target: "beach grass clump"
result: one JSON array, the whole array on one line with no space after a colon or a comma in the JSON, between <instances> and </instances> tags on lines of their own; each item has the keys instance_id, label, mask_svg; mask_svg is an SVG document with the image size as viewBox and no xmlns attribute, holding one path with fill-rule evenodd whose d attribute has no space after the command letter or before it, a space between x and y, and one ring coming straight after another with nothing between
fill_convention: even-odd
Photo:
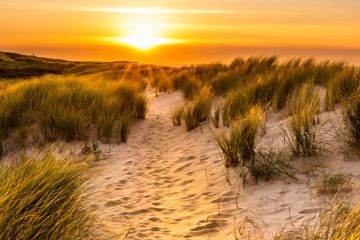
<instances>
[{"instance_id":1,"label":"beach grass clump","mask_svg":"<svg viewBox=\"0 0 360 240\"><path fill-rule=\"evenodd\" d=\"M221 114L222 122L224 127L228 127L229 129L231 122L229 111L229 105L225 104L222 107Z\"/></svg>"},{"instance_id":2,"label":"beach grass clump","mask_svg":"<svg viewBox=\"0 0 360 240\"><path fill-rule=\"evenodd\" d=\"M263 120L263 111L261 107L257 106L253 106L248 112L240 121L239 123L235 123L234 127L236 132L240 135L238 144L240 152L241 157L244 162L249 161L253 159L255 155L255 141L258 131L262 124Z\"/></svg>"},{"instance_id":3,"label":"beach grass clump","mask_svg":"<svg viewBox=\"0 0 360 240\"><path fill-rule=\"evenodd\" d=\"M247 162L252 161L255 155L255 142L256 136L263 120L263 116L262 109L258 106L253 106L248 112L245 116L232 124L229 134L224 133L220 135L215 137L217 144L221 151L226 167L237 167L239 164L244 166Z\"/></svg>"},{"instance_id":4,"label":"beach grass clump","mask_svg":"<svg viewBox=\"0 0 360 240\"><path fill-rule=\"evenodd\" d=\"M295 115L299 113L305 109L309 112L315 114L313 115L319 114L320 100L316 89L314 85L310 83L306 83L302 85L302 86L295 90L293 94L288 98L287 105L287 110L289 115Z\"/></svg>"},{"instance_id":5,"label":"beach grass clump","mask_svg":"<svg viewBox=\"0 0 360 240\"><path fill-rule=\"evenodd\" d=\"M152 74L150 81L151 87L155 88L158 92L166 92L174 89L173 81L171 81L171 80L167 73L161 68L153 68L150 70Z\"/></svg>"},{"instance_id":6,"label":"beach grass clump","mask_svg":"<svg viewBox=\"0 0 360 240\"><path fill-rule=\"evenodd\" d=\"M213 124L216 128L219 128L220 126L220 119L222 111L222 106L219 104L215 105L215 106L213 110L213 112L211 116L211 120Z\"/></svg>"},{"instance_id":7,"label":"beach grass clump","mask_svg":"<svg viewBox=\"0 0 360 240\"><path fill-rule=\"evenodd\" d=\"M231 120L234 120L244 115L249 109L251 105L249 102L248 92L244 89L236 89L236 90L229 92L226 97L224 105L224 110L223 114L229 115L225 117L225 119L227 118Z\"/></svg>"},{"instance_id":8,"label":"beach grass clump","mask_svg":"<svg viewBox=\"0 0 360 240\"><path fill-rule=\"evenodd\" d=\"M332 78L327 84L327 92L325 102L327 111L333 110L336 104L340 104L345 102L355 94L360 85L360 72L358 68L350 67L346 67L343 71L339 72L334 76Z\"/></svg>"},{"instance_id":9,"label":"beach grass clump","mask_svg":"<svg viewBox=\"0 0 360 240\"><path fill-rule=\"evenodd\" d=\"M186 104L184 107L183 119L187 130L190 131L194 129L199 126L200 123L205 121L209 119L210 114L212 105L212 101L213 95L208 87L203 87L200 91L198 95L194 98L194 100Z\"/></svg>"},{"instance_id":10,"label":"beach grass clump","mask_svg":"<svg viewBox=\"0 0 360 240\"><path fill-rule=\"evenodd\" d=\"M88 167L85 161L81 161L69 158L64 159L48 155L40 157L23 157L17 162L13 161L12 165L2 164L0 170L0 239L17 239L21 240L40 239L94 239L95 228L94 219L87 211L85 205L84 191L83 187L86 180L84 173Z\"/></svg>"},{"instance_id":11,"label":"beach grass clump","mask_svg":"<svg viewBox=\"0 0 360 240\"><path fill-rule=\"evenodd\" d=\"M319 111L319 99L316 93L311 85L305 85L295 91L291 99L290 107L289 108L292 114L288 121L289 133L286 134L286 139L289 146L295 155L299 155L302 154L306 156L310 156L316 153L317 149L318 149L316 135L316 125L315 127L316 120L315 118Z\"/></svg>"},{"instance_id":12,"label":"beach grass clump","mask_svg":"<svg viewBox=\"0 0 360 240\"><path fill-rule=\"evenodd\" d=\"M171 110L171 119L174 126L180 126L182 123L182 121L184 113L184 106L179 106Z\"/></svg>"},{"instance_id":13,"label":"beach grass clump","mask_svg":"<svg viewBox=\"0 0 360 240\"><path fill-rule=\"evenodd\" d=\"M115 122L115 135L114 133L117 142L119 143L122 142L127 142L130 130L130 127L132 119L130 115L122 115L120 119Z\"/></svg>"},{"instance_id":14,"label":"beach grass clump","mask_svg":"<svg viewBox=\"0 0 360 240\"><path fill-rule=\"evenodd\" d=\"M220 95L225 94L232 89L236 88L242 81L243 77L241 73L237 71L232 70L229 71L220 73L212 79L211 79L210 83L211 87L216 95Z\"/></svg>"},{"instance_id":15,"label":"beach grass clump","mask_svg":"<svg viewBox=\"0 0 360 240\"><path fill-rule=\"evenodd\" d=\"M360 239L360 203L354 204L345 199L342 201L330 204L330 206L324 209L320 214L315 224L311 224L304 226L297 236L292 236L298 239L320 239L329 240ZM287 236L291 236L290 234Z\"/></svg>"},{"instance_id":16,"label":"beach grass clump","mask_svg":"<svg viewBox=\"0 0 360 240\"><path fill-rule=\"evenodd\" d=\"M350 192L352 189L351 182L352 176L348 174L336 173L338 174L326 173L321 177L321 181L320 179L317 189L318 194L334 195L332 194L346 193Z\"/></svg>"},{"instance_id":17,"label":"beach grass clump","mask_svg":"<svg viewBox=\"0 0 360 240\"><path fill-rule=\"evenodd\" d=\"M134 108L132 116L137 119L145 119L148 109L148 102L147 97L143 94L138 94L135 98Z\"/></svg>"},{"instance_id":18,"label":"beach grass clump","mask_svg":"<svg viewBox=\"0 0 360 240\"><path fill-rule=\"evenodd\" d=\"M358 96L351 98L349 101L348 106L345 107L345 114L344 112L345 119L345 123L349 132L350 136L350 145L357 148L360 147L360 100L359 96Z\"/></svg>"},{"instance_id":19,"label":"beach grass clump","mask_svg":"<svg viewBox=\"0 0 360 240\"><path fill-rule=\"evenodd\" d=\"M290 159L285 152L281 151L276 151L272 148L265 148L256 150L256 156L247 165L248 170L251 175L255 178L256 184L259 178L263 178L266 182L276 177L281 177L279 176L285 177L288 179L296 179L294 167L292 165Z\"/></svg>"},{"instance_id":20,"label":"beach grass clump","mask_svg":"<svg viewBox=\"0 0 360 240\"><path fill-rule=\"evenodd\" d=\"M142 94L143 86L136 81L111 81L92 76L54 76L48 75L43 77L20 81L5 88L2 92L0 100L0 135L2 139L6 139L12 131L16 130L21 127L28 127L37 126L47 141L52 142L58 140L72 141L73 140L87 140L92 126L96 126L99 139L115 139L115 132L111 130L117 122L128 116L132 118L144 119L147 112L147 98Z\"/></svg>"},{"instance_id":21,"label":"beach grass clump","mask_svg":"<svg viewBox=\"0 0 360 240\"><path fill-rule=\"evenodd\" d=\"M174 88L177 90L182 90L184 94L184 98L187 100L192 100L197 93L198 93L201 87L201 83L200 82L195 76L191 75L190 76L189 70L182 70L171 77L173 82Z\"/></svg>"}]
</instances>

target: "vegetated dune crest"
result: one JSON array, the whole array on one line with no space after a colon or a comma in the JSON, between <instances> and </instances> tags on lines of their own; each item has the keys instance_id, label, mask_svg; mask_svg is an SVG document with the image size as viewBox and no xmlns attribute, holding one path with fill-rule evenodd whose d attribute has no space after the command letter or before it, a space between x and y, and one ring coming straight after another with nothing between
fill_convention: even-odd
<instances>
[{"instance_id":1,"label":"vegetated dune crest","mask_svg":"<svg viewBox=\"0 0 360 240\"><path fill-rule=\"evenodd\" d=\"M92 207L100 218L106 230L111 234L128 234L128 239L234 239L234 235L253 238L259 237L270 238L279 230L295 229L308 221L313 221L324 206L327 198L316 194L316 183L310 174L296 181L282 180L261 181L257 184L252 182L244 190L240 181L234 172L225 170L223 161L214 140L214 133L222 130L210 128L209 123L205 123L193 131L188 132L182 127L174 127L170 120L170 110L182 102L182 94L179 92L165 93L150 100L150 111L146 120L137 122L133 125L128 143L112 147L109 159L101 162L99 168L101 173L91 184L94 191L92 198ZM316 168L306 162L323 164L322 169L330 169L335 172L354 174L360 166L360 162L344 162L339 144L332 134L334 127L342 124L341 112L337 110L332 112L326 112L320 115L320 122L325 123L322 127L323 140L332 146L330 151L326 151L312 159L302 160L303 171L311 171ZM266 133L261 139L261 146L283 146L283 130L287 122L284 113L271 113L266 124ZM357 178L352 184L357 184Z\"/></svg>"}]
</instances>

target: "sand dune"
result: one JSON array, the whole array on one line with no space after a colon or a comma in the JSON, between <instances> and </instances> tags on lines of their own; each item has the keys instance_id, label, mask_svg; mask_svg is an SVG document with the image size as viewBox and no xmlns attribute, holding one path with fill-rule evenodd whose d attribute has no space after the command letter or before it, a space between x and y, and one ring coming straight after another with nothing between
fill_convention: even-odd
<instances>
[{"instance_id":1,"label":"sand dune","mask_svg":"<svg viewBox=\"0 0 360 240\"><path fill-rule=\"evenodd\" d=\"M265 232L265 237L269 237L282 227L292 228L298 223L313 217L320 211L324 200L316 196L310 184L305 181L295 182L276 180L251 184L244 190L235 175L230 172L227 180L222 159L216 146L208 123L189 133L182 127L174 127L169 118L170 109L183 101L179 92L163 94L150 100L150 111L146 120L137 122L133 125L128 143L113 147L109 158L100 162L99 173L92 183L93 193L91 197L91 205L109 234L123 234L130 228L128 239L234 239L234 226L238 226L242 219L247 216L259 224L258 229ZM267 133L262 139L262 144L281 144L280 126L286 124L286 120L279 114L273 114L267 121ZM359 163L345 163L340 155L331 154L319 155L317 161L325 160L337 168L341 165L343 169L359 169ZM324 123L326 119L338 119L340 114L332 112L321 116ZM331 125L328 123L323 127L331 129ZM333 158L330 162L329 155Z\"/></svg>"}]
</instances>

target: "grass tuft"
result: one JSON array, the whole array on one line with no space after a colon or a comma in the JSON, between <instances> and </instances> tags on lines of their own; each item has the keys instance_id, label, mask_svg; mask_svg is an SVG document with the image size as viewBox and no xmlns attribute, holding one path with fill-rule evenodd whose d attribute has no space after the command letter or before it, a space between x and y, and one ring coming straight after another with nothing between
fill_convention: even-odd
<instances>
[{"instance_id":1,"label":"grass tuft","mask_svg":"<svg viewBox=\"0 0 360 240\"><path fill-rule=\"evenodd\" d=\"M315 123L316 119L315 118L319 111L319 98L317 94L312 85L305 84L300 88L296 91L295 91L290 99L289 109L292 114L288 121L288 125L290 132L285 135L286 139L289 146L295 155L299 155L302 154L308 156L315 154L318 148L317 144Z\"/></svg>"},{"instance_id":2,"label":"grass tuft","mask_svg":"<svg viewBox=\"0 0 360 240\"><path fill-rule=\"evenodd\" d=\"M350 134L350 145L356 148L360 148L360 96L355 96L357 97L354 97L350 100L348 105L345 109L345 115L344 113L345 119L345 123Z\"/></svg>"},{"instance_id":3,"label":"grass tuft","mask_svg":"<svg viewBox=\"0 0 360 240\"><path fill-rule=\"evenodd\" d=\"M171 119L174 126L180 126L182 122L182 120L184 113L184 106L179 106L177 107L173 109L172 108L171 115Z\"/></svg>"},{"instance_id":4,"label":"grass tuft","mask_svg":"<svg viewBox=\"0 0 360 240\"><path fill-rule=\"evenodd\" d=\"M351 175L343 174L334 174L326 173L322 176L321 180L318 185L317 192L320 194L330 194L347 193L351 191L352 190L351 181L352 177Z\"/></svg>"},{"instance_id":5,"label":"grass tuft","mask_svg":"<svg viewBox=\"0 0 360 240\"><path fill-rule=\"evenodd\" d=\"M200 123L205 121L208 120L210 115L212 103L212 99L213 95L208 87L204 87L200 92L194 99L193 101L188 103L184 106L184 110L183 119L185 123L186 127L187 130L190 131L194 129L199 126Z\"/></svg>"},{"instance_id":6,"label":"grass tuft","mask_svg":"<svg viewBox=\"0 0 360 240\"><path fill-rule=\"evenodd\" d=\"M43 157L27 157L21 159L21 163L9 166L3 164L0 169L0 239L17 239L21 240L32 239L94 239L94 223L93 219L87 212L84 205L83 192L82 186L85 182L84 173L88 166L83 162L81 163L73 159L61 159L50 156Z\"/></svg>"},{"instance_id":7,"label":"grass tuft","mask_svg":"<svg viewBox=\"0 0 360 240\"><path fill-rule=\"evenodd\" d=\"M253 106L249 111L243 118L233 123L230 130L229 134L224 133L220 135L215 137L217 143L222 153L223 158L225 162L225 167L235 167L239 165L239 164L243 165L247 162L252 160L255 155L255 139L259 129L263 120L263 113L261 108L257 106Z\"/></svg>"},{"instance_id":8,"label":"grass tuft","mask_svg":"<svg viewBox=\"0 0 360 240\"><path fill-rule=\"evenodd\" d=\"M4 140L10 136L12 132L19 130L21 128L32 128L35 126L39 129L46 141L53 142L59 140L71 141L74 140L87 140L93 127L97 128L97 137L107 142L113 141L117 138L119 130L128 132L130 120L135 118L142 119L146 117L148 106L148 102L146 98L142 93L143 89L143 85L135 81L131 82L126 80L120 81L112 81L103 79L99 75L91 76L71 76L47 76L20 81L5 87L1 92L0 105L0 139Z\"/></svg>"}]
</instances>

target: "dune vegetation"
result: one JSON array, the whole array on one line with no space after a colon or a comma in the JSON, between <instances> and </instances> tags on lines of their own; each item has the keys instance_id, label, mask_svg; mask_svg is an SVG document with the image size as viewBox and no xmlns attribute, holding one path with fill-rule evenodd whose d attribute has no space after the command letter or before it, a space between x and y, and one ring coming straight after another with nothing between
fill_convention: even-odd
<instances>
[{"instance_id":1,"label":"dune vegetation","mask_svg":"<svg viewBox=\"0 0 360 240\"><path fill-rule=\"evenodd\" d=\"M358 98L360 86L360 68L341 62L332 62L328 61L318 62L312 59L293 59L281 62L275 57L253 57L246 59L238 58L228 65L219 64L197 65L177 69L172 71L171 76L173 89L183 91L186 102L184 106L173 111L173 119L174 125L181 125L180 119L181 115L188 131L195 129L204 120L210 120L217 129L221 125L230 128L229 132L214 136L225 161L225 167L236 167L246 159L256 159L263 163L264 154L259 154L255 157L257 151L255 142L266 129L259 119L265 119L268 112L278 112L283 111L288 123L283 130L286 147L295 156L314 156L320 148L318 132L321 127L318 117L320 113L320 102L319 89L324 89L326 93L324 101L324 110L331 111L337 106L346 109L344 114L348 128L349 135L354 145L359 140L359 109ZM246 168L251 175L256 175L256 164L248 164ZM280 167L287 174L290 166L281 164L284 168ZM253 109L263 109L257 112ZM258 112L263 112L261 118Z\"/></svg>"},{"instance_id":2,"label":"dune vegetation","mask_svg":"<svg viewBox=\"0 0 360 240\"><path fill-rule=\"evenodd\" d=\"M21 135L16 140L22 140L17 144L37 143L38 141L49 142L60 140L64 141L98 139L104 142L125 142L130 128L131 121L136 118L144 119L147 111L147 98L142 94L144 87L143 82L115 81L106 80L100 76L60 76L48 75L41 77L33 78L2 87L0 94L0 136L3 141L14 136ZM96 129L96 136L91 136L91 128Z\"/></svg>"},{"instance_id":3,"label":"dune vegetation","mask_svg":"<svg viewBox=\"0 0 360 240\"><path fill-rule=\"evenodd\" d=\"M19 157L19 159L14 159L12 164L1 164L0 170L0 239L17 239L21 240L40 239L95 239L96 228L95 219L87 210L85 204L85 197L84 184L86 181L85 173L89 167L86 160L73 157L62 158L49 155L39 156L28 157Z\"/></svg>"},{"instance_id":4,"label":"dune vegetation","mask_svg":"<svg viewBox=\"0 0 360 240\"><path fill-rule=\"evenodd\" d=\"M350 146L358 149L360 137L360 68L340 62L317 62L312 59L294 59L280 62L276 57L253 57L246 59L238 58L228 65L219 63L176 68L132 64L124 62L103 63L89 62L71 62L4 53L0 63L0 156L33 146L41 146L58 141L84 141L83 155L95 150L99 158L97 141L107 144L126 142L133 122L137 119L145 119L148 111L147 87L151 87L157 97L160 92L181 91L184 97L182 104L172 108L170 116L173 125L182 126L188 131L196 131L197 127L209 126L216 146L219 150L227 170L234 170L244 187L253 179L256 184L259 179L269 180L282 177L296 181L301 171L296 163L306 158L310 159L321 152L319 141L320 117L321 111L333 111L341 108ZM57 157L47 154L35 157L19 157L10 164L7 160L0 167L0 239L96 239L95 220L83 205L86 193L85 189L89 164L88 158L70 157ZM339 204L323 213L311 232L299 232L299 239L358 239L358 204L344 210ZM348 174L329 174L322 175L317 187L317 194L326 196L347 193L352 190ZM261 146L261 139L266 132L268 114L282 114L284 147ZM94 150L88 145L88 141L93 141ZM280 234L277 240L287 235Z\"/></svg>"}]
</instances>

